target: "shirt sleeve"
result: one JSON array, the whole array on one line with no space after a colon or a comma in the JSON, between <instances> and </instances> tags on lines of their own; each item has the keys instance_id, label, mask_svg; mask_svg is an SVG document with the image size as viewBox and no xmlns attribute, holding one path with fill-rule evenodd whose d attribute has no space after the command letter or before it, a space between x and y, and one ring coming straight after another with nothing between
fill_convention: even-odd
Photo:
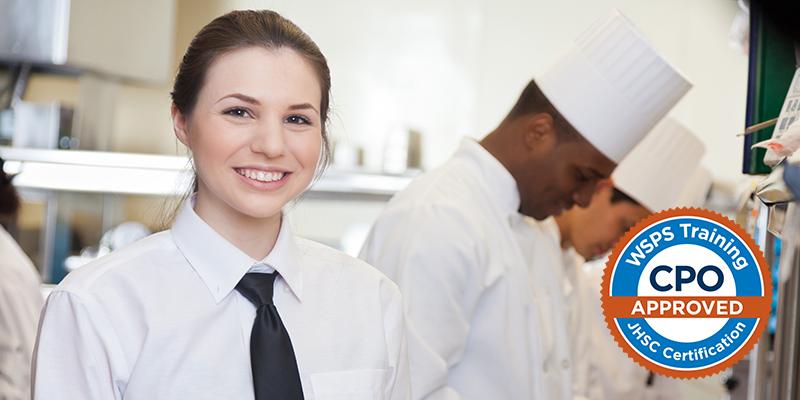
<instances>
[{"instance_id":1,"label":"shirt sleeve","mask_svg":"<svg viewBox=\"0 0 800 400\"><path fill-rule=\"evenodd\" d=\"M103 311L95 302L64 291L54 291L47 300L43 313L33 364L33 400L65 399L108 400L121 400L124 389L123 381L120 377L122 358L120 351L116 348L110 325L104 316Z\"/></svg>"},{"instance_id":2,"label":"shirt sleeve","mask_svg":"<svg viewBox=\"0 0 800 400\"><path fill-rule=\"evenodd\" d=\"M31 354L24 344L25 338L21 335L29 335L32 339L35 335L36 325L28 326L27 318L23 318L15 293L11 292L10 288L0 287L0 399L9 400L21 400L29 398Z\"/></svg>"},{"instance_id":3,"label":"shirt sleeve","mask_svg":"<svg viewBox=\"0 0 800 400\"><path fill-rule=\"evenodd\" d=\"M461 400L461 395L448 384L449 370L460 362L467 343L472 315L483 288L484 276L476 249L480 237L466 223L467 218L452 208L426 206L409 212L383 215L374 227L366 246L362 251L362 257L389 275L401 287L406 321L412 395L412 399L445 400Z\"/></svg>"},{"instance_id":4,"label":"shirt sleeve","mask_svg":"<svg viewBox=\"0 0 800 400\"><path fill-rule=\"evenodd\" d=\"M409 376L406 332L401 295L399 289L395 284L387 280L382 283L381 294L383 307L384 327L389 358L393 370L387 386L386 400L409 400L411 395Z\"/></svg>"}]
</instances>

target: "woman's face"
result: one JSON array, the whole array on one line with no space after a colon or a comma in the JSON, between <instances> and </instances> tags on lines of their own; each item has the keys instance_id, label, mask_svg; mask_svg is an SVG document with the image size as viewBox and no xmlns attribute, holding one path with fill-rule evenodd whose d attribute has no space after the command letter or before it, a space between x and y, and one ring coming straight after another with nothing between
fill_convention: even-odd
<instances>
[{"instance_id":1,"label":"woman's face","mask_svg":"<svg viewBox=\"0 0 800 400\"><path fill-rule=\"evenodd\" d=\"M279 216L283 206L306 189L314 176L321 149L322 133L322 120L319 111L321 100L321 90L314 70L297 52L287 48L269 50L259 47L248 47L219 56L207 71L204 84L198 95L196 104L190 115L183 115L173 107L173 117L176 135L192 152L198 179L197 209L226 219L243 217L261 219Z\"/></svg>"}]
</instances>

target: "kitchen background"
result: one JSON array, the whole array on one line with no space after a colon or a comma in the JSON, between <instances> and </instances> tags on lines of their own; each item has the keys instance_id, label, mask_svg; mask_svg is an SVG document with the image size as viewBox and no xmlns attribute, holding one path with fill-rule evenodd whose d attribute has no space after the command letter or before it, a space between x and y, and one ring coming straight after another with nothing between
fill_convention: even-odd
<instances>
[{"instance_id":1,"label":"kitchen background","mask_svg":"<svg viewBox=\"0 0 800 400\"><path fill-rule=\"evenodd\" d=\"M452 154L463 136L482 137L502 119L527 81L544 70L589 23L616 7L629 16L664 56L695 84L671 114L703 138L707 151L703 162L714 178L713 206L726 212L732 209L737 187L744 185L741 170L742 139L735 136L744 126L747 77L746 17L736 0L518 1L506 0L306 1L190 0L62 0L32 1L0 0L0 9L25 30L24 15L52 18L51 33L38 32L39 39L60 31L68 34L55 41L50 61L35 60L15 111L4 111L5 143L18 147L67 148L108 152L186 156L171 131L169 92L177 65L192 36L208 21L234 8L269 8L279 11L309 33L329 59L333 82L330 133L335 144L334 165L319 187L332 189L314 191L292 208L291 218L300 233L355 254L370 225L388 197L418 171L435 167ZM109 159L75 158L80 165L66 168L61 154L27 152L19 153L21 159L55 161L35 179L33 163L17 179L25 202L16 228L23 246L49 282L56 282L65 274L64 259L84 253L86 259L103 250L99 243L103 233L128 220L145 226L128 226L118 237L135 236L139 231L160 229L178 199L186 177L177 172L187 164L183 158L113 157ZM27 67L11 43L7 43L0 82L10 82ZM137 165L154 163L170 172L157 189L155 181L136 174ZM43 124L61 132L50 140ZM103 245L114 247L110 235Z\"/></svg>"}]
</instances>

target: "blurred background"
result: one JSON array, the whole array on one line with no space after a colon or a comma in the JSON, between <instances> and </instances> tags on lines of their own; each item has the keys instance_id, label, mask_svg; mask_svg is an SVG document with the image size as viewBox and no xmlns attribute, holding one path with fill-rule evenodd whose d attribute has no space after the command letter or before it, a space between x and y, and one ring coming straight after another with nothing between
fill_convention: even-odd
<instances>
[{"instance_id":1,"label":"blurred background","mask_svg":"<svg viewBox=\"0 0 800 400\"><path fill-rule=\"evenodd\" d=\"M26 151L21 149L65 149L155 155L186 156L171 130L169 92L177 65L192 36L211 19L235 8L272 8L295 22L317 42L329 60L333 80L330 134L335 146L333 167L320 185L334 189L334 193L311 193L292 209L293 220L303 234L354 253L384 201L418 171L439 165L455 150L462 136L483 137L503 118L526 83L549 66L585 27L614 8L622 10L645 34L655 47L695 85L671 113L704 140L707 150L703 163L713 175L716 190L722 194L720 208L732 205L724 199L741 183L742 140L734 135L742 130L745 118L748 61L746 21L742 7L734 0L524 1L497 0L435 1L344 1L146 0L131 2L116 0L0 0L5 21L0 26L0 80L5 102L0 137L15 155L4 154L5 159L35 159L58 169L41 171L35 183L22 174L14 181L26 200L16 228L23 246L52 283L63 277L62 259L98 242L104 232L124 221L135 221L157 231L174 206L169 201L184 191L185 179L176 183L174 172L188 166L184 158L108 157L102 160L84 155L72 158L78 163L117 169L115 184L102 178L107 171L92 171L73 165L60 153ZM140 166L152 167L155 175L140 176ZM40 239L48 229L51 237L47 244Z\"/></svg>"}]
</instances>

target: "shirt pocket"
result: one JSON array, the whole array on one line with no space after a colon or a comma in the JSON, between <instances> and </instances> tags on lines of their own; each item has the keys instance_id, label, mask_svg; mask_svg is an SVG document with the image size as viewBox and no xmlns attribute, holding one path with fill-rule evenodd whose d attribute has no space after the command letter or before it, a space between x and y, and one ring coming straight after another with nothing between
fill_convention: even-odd
<instances>
[{"instance_id":1,"label":"shirt pocket","mask_svg":"<svg viewBox=\"0 0 800 400\"><path fill-rule=\"evenodd\" d=\"M315 400L385 400L385 390L388 374L388 370L384 369L365 369L363 370L355 370L318 373L310 375Z\"/></svg>"}]
</instances>

